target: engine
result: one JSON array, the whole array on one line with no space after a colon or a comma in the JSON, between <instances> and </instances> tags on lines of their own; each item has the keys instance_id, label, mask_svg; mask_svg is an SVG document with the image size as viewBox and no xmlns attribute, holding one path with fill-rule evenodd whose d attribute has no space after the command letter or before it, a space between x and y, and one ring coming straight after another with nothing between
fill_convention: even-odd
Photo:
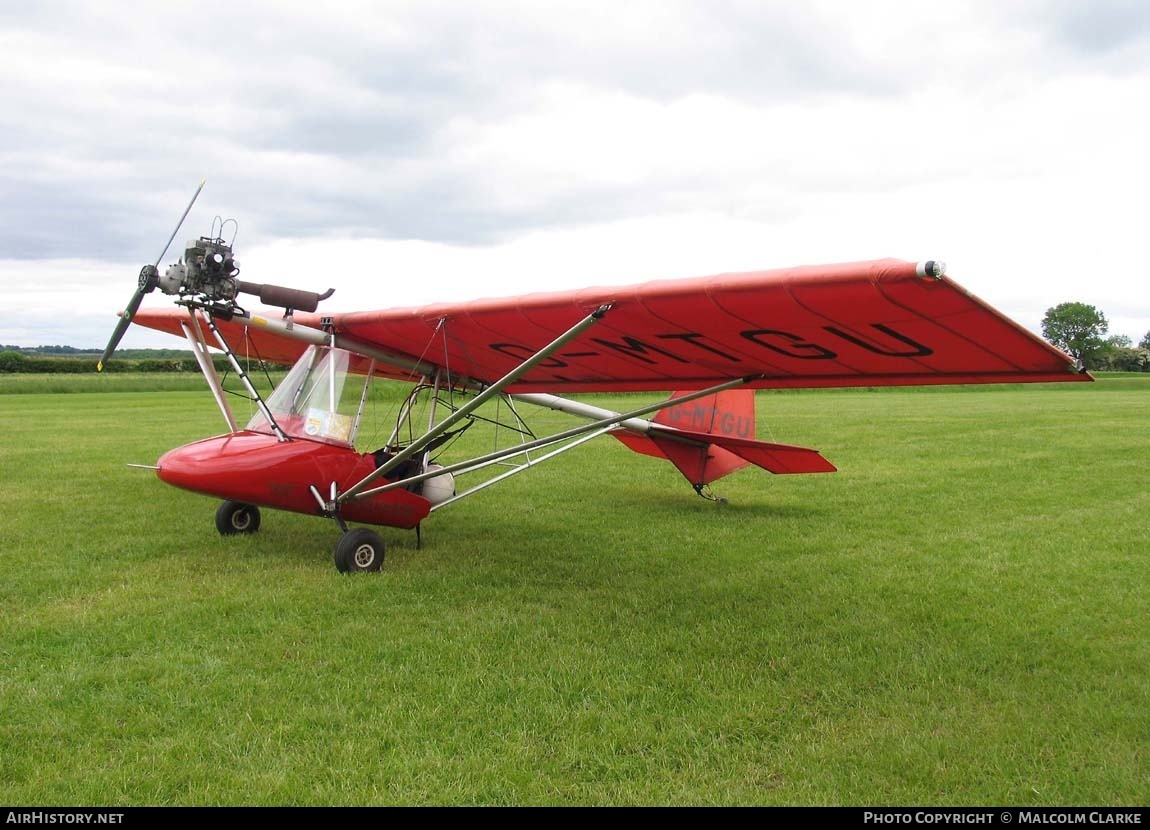
<instances>
[{"instance_id":1,"label":"engine","mask_svg":"<svg viewBox=\"0 0 1150 830\"><path fill-rule=\"evenodd\" d=\"M239 292L241 283L236 279L239 273L239 264L233 257L232 247L221 238L202 237L188 242L183 260L169 267L163 276L156 275L156 286L169 295L200 295L212 301L232 301Z\"/></svg>"},{"instance_id":2,"label":"engine","mask_svg":"<svg viewBox=\"0 0 1150 830\"><path fill-rule=\"evenodd\" d=\"M219 237L206 236L188 242L184 257L176 264L170 266L161 277L154 266L144 266L140 273L139 286L146 293L158 288L166 294L187 298L195 298L197 302L211 304L215 313L226 313L228 309L237 305L236 298L241 293L258 296L262 303L294 311L314 312L320 302L335 293L331 288L323 294L275 285L250 283L238 280L239 262L234 258L232 246Z\"/></svg>"}]
</instances>

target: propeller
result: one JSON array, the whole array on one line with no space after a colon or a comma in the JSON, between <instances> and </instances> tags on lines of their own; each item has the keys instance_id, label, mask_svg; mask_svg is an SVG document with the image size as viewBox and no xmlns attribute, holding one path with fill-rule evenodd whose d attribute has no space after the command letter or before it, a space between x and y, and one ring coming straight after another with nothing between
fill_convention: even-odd
<instances>
[{"instance_id":1,"label":"propeller","mask_svg":"<svg viewBox=\"0 0 1150 830\"><path fill-rule=\"evenodd\" d=\"M120 314L120 319L104 352L97 364L97 372L102 372L106 363L110 359L140 306L144 295L151 292L156 288L158 279L158 266L163 259L207 181L203 179L200 183L158 258L154 265L146 265L141 269L137 287L124 311Z\"/></svg>"}]
</instances>

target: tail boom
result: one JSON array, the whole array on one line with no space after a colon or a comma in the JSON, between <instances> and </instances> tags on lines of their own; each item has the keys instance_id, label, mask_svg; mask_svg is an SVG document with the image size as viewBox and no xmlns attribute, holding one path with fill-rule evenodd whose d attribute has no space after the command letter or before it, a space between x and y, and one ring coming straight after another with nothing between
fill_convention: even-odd
<instances>
[{"instance_id":1,"label":"tail boom","mask_svg":"<svg viewBox=\"0 0 1150 830\"><path fill-rule=\"evenodd\" d=\"M635 452L670 461L697 490L752 463L775 474L791 474L833 472L837 469L814 449L755 440L755 393L751 390L739 389L723 391L684 402L675 400L685 393L674 393L652 421L634 417L624 420L609 433ZM514 399L589 419L605 419L619 414L593 405L548 394L516 393Z\"/></svg>"}]
</instances>

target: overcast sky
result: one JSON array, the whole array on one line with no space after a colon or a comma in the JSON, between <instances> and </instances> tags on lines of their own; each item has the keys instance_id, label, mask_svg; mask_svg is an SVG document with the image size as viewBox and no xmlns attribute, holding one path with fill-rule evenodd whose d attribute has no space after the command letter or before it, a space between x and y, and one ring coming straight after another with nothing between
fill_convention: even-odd
<instances>
[{"instance_id":1,"label":"overcast sky","mask_svg":"<svg viewBox=\"0 0 1150 830\"><path fill-rule=\"evenodd\" d=\"M207 233L215 215L238 220L236 247L246 280L337 292L323 310L378 308L661 278L877 258L944 259L956 281L1035 331L1046 308L1069 299L1091 303L1107 314L1111 332L1139 339L1150 330L1146 245L1150 185L1150 4L1143 0L904 2L618 2L194 2L0 2L0 344L103 346L142 266L155 260L201 178L208 183L162 265L177 261L185 240ZM124 347L175 346L180 341L134 328Z\"/></svg>"}]
</instances>

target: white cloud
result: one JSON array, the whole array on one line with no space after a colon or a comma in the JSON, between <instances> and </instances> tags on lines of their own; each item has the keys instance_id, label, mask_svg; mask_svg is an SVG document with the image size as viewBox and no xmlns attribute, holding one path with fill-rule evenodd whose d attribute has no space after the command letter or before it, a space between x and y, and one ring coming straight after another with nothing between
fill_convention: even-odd
<instances>
[{"instance_id":1,"label":"white cloud","mask_svg":"<svg viewBox=\"0 0 1150 830\"><path fill-rule=\"evenodd\" d=\"M1121 0L1092 4L1087 26L1076 3L853 3L671 2L538 4L494 1L473 3L171 4L139 6L77 2L6 10L0 40L0 193L0 286L6 310L0 342L99 345L133 288L139 265L153 259L197 181L209 184L176 242L204 233L216 213L240 220L238 247L248 280L337 289L335 304L375 307L682 275L878 257L947 258L956 280L1033 328L1045 307L1074 298L1103 308L1115 331L1139 339L1150 327L1138 256L1150 170L1143 157L1150 142L1150 62L1144 58L1150 15Z\"/></svg>"}]
</instances>

